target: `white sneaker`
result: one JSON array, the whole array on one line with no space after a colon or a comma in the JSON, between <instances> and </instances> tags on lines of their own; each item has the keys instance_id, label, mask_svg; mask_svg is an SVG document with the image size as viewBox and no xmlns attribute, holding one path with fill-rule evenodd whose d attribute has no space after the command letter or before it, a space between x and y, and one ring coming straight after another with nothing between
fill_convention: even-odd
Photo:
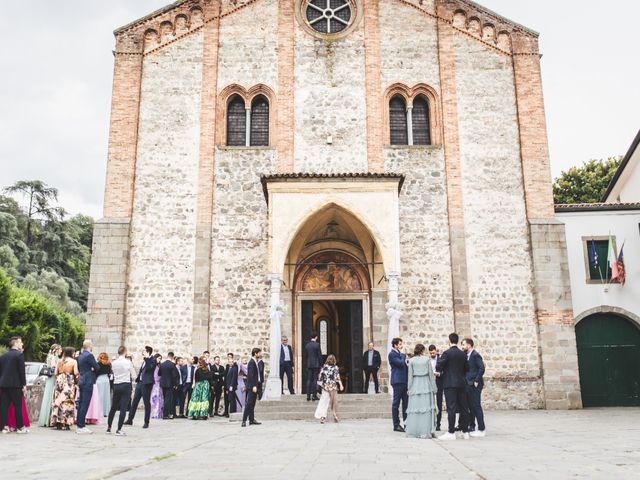
<instances>
[{"instance_id":1,"label":"white sneaker","mask_svg":"<svg viewBox=\"0 0 640 480\"><path fill-rule=\"evenodd\" d=\"M462 433L460 437L460 438L464 440L468 440L470 437L469 433Z\"/></svg>"},{"instance_id":2,"label":"white sneaker","mask_svg":"<svg viewBox=\"0 0 640 480\"><path fill-rule=\"evenodd\" d=\"M14 432L17 434L28 434L29 432L29 430L24 427L20 429L18 429Z\"/></svg>"},{"instance_id":3,"label":"white sneaker","mask_svg":"<svg viewBox=\"0 0 640 480\"><path fill-rule=\"evenodd\" d=\"M438 440L442 440L447 441L452 440L456 440L456 435L451 433L448 433L448 432L438 437Z\"/></svg>"},{"instance_id":4,"label":"white sneaker","mask_svg":"<svg viewBox=\"0 0 640 480\"><path fill-rule=\"evenodd\" d=\"M77 428L76 431L77 434L92 434L93 432L89 429L86 427L82 427L84 428Z\"/></svg>"},{"instance_id":5,"label":"white sneaker","mask_svg":"<svg viewBox=\"0 0 640 480\"><path fill-rule=\"evenodd\" d=\"M485 437L486 435L485 431L484 430L482 431L473 431L469 433L470 437L472 437L476 438Z\"/></svg>"},{"instance_id":6,"label":"white sneaker","mask_svg":"<svg viewBox=\"0 0 640 480\"><path fill-rule=\"evenodd\" d=\"M117 432L116 430L115 436L126 436L126 433L124 431L118 430Z\"/></svg>"}]
</instances>

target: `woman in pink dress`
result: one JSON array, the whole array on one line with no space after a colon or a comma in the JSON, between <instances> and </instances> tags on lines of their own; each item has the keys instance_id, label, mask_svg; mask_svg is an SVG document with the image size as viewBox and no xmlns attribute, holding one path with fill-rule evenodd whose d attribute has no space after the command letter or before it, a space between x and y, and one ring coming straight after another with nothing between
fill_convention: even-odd
<instances>
[{"instance_id":1,"label":"woman in pink dress","mask_svg":"<svg viewBox=\"0 0 640 480\"><path fill-rule=\"evenodd\" d=\"M156 366L154 373L154 382L151 393L151 418L158 419L163 419L163 407L164 405L162 389L161 390L160 383L159 368ZM162 357L159 353L154 356L156 360L157 364L162 363Z\"/></svg>"},{"instance_id":2,"label":"woman in pink dress","mask_svg":"<svg viewBox=\"0 0 640 480\"><path fill-rule=\"evenodd\" d=\"M15 414L15 410L13 405L11 403L8 411L7 424L11 432L15 432L17 428ZM22 395L22 413L24 428L30 428L30 423L24 395ZM0 418L0 430L5 427Z\"/></svg>"}]
</instances>

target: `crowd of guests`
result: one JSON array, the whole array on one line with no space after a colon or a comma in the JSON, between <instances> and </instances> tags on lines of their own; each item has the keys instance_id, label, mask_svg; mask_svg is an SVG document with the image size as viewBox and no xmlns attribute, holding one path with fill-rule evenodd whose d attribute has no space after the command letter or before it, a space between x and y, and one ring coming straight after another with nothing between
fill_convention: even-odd
<instances>
[{"instance_id":1,"label":"crowd of guests","mask_svg":"<svg viewBox=\"0 0 640 480\"><path fill-rule=\"evenodd\" d=\"M111 433L115 415L119 411L115 435L124 435L123 425L132 426L140 400L144 405L144 429L149 427L150 418L169 420L180 418L200 420L242 412L242 425L259 425L254 414L256 402L262 395L264 368L261 349L253 348L250 358L243 358L238 362L230 352L223 367L219 356L211 357L207 350L200 356L180 357L169 351L165 359L148 345L141 352L143 360L137 371L126 348L122 345L113 359L104 351L95 358L91 341L86 340L80 352L54 344L45 360L52 373L46 384L38 424L68 431L75 424L77 434L91 433L86 424L101 424L107 417L107 432ZM433 438L440 429L444 398L447 408L448 432L437 438L454 441L459 430L462 438L485 436L484 416L481 401L485 365L471 338L464 338L459 349L459 336L453 332L449 337L449 348L441 354L434 345L416 344L412 354L405 354L402 338L394 338L388 357L391 387L393 392L392 417L394 431L420 438ZM26 433L29 423L25 402L25 367L22 339L14 336L10 342L10 350L0 357L0 427L2 432ZM324 362L317 333L313 333L305 349L308 382L306 386L307 400L319 401L314 416L324 424L330 408L334 422L338 422L338 392L344 391L336 357L330 353ZM379 393L378 371L382 362L379 353L370 342L362 357L366 392L370 380ZM280 356L280 378L287 377L289 392L293 395L293 351L286 337L282 337Z\"/></svg>"},{"instance_id":2,"label":"crowd of guests","mask_svg":"<svg viewBox=\"0 0 640 480\"><path fill-rule=\"evenodd\" d=\"M392 416L394 431L405 432L408 436L420 438L435 438L435 432L441 430L442 402L444 396L447 409L448 431L437 438L441 440L457 440L456 431L462 432L460 438L485 437L485 426L481 398L485 365L481 355L475 350L473 340L467 337L458 348L459 337L455 332L449 335L449 348L440 355L435 345L430 345L428 355L424 344L417 344L411 356L403 353L403 340L395 337L392 341L392 348L388 356L391 369L390 381L393 391ZM402 405L403 426L400 422L400 405Z\"/></svg>"},{"instance_id":3,"label":"crowd of guests","mask_svg":"<svg viewBox=\"0 0 640 480\"><path fill-rule=\"evenodd\" d=\"M115 435L125 435L123 425L132 425L141 399L144 404L144 429L149 427L150 418L170 420L176 418L207 419L214 416L229 417L230 413L243 412L243 428L247 424L259 425L254 416L255 402L261 397L264 374L261 348L253 348L251 358L243 358L238 363L232 353L227 354L226 366L221 365L219 356L211 357L207 350L200 356L180 357L169 351L165 359L148 345L141 352L143 360L137 371L125 346L121 346L112 359L105 351L94 357L92 341L86 340L78 353L71 347L64 348L56 344L52 345L46 360L51 373L45 385L38 425L69 431L74 424L78 434L93 433L86 425L107 423L107 432L111 433L116 414L119 410ZM10 340L10 351L0 357L0 431L6 432L28 433L29 423L24 395L26 391L25 368L22 339L15 337Z\"/></svg>"}]
</instances>

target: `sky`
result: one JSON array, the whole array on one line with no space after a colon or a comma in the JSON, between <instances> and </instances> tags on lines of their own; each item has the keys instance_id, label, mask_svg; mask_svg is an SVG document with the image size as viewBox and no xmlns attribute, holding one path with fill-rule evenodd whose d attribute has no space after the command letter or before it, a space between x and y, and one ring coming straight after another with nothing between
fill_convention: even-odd
<instances>
[{"instance_id":1,"label":"sky","mask_svg":"<svg viewBox=\"0 0 640 480\"><path fill-rule=\"evenodd\" d=\"M171 0L30 0L23 2L1 0L0 35L3 47L0 63L0 188L25 179L40 179L59 189L60 204L72 214L82 213L101 218L106 163L113 65L114 29L167 4ZM636 23L640 15L640 3L636 0L611 0L605 8L600 0L477 0L483 5L540 33L543 81L553 176L590 158L603 158L625 154L640 126L640 38Z\"/></svg>"}]
</instances>

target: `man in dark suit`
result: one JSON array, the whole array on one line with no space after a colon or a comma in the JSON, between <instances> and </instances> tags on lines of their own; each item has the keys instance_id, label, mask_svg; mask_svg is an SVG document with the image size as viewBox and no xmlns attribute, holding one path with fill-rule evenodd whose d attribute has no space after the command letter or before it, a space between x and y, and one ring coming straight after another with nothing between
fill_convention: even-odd
<instances>
[{"instance_id":1,"label":"man in dark suit","mask_svg":"<svg viewBox=\"0 0 640 480\"><path fill-rule=\"evenodd\" d=\"M77 360L79 373L79 379L78 383L79 393L79 403L77 417L77 428L76 433L81 434L89 434L93 432L85 426L86 416L93 392L93 387L96 381L96 373L99 369L99 365L92 353L92 342L86 339L83 344L83 349Z\"/></svg>"},{"instance_id":2,"label":"man in dark suit","mask_svg":"<svg viewBox=\"0 0 640 480\"><path fill-rule=\"evenodd\" d=\"M319 400L317 394L317 384L319 372L322 365L322 356L320 344L318 342L318 336L316 332L312 332L310 341L306 344L305 348L307 364L307 372L308 376L307 383L307 401L311 401L312 398L314 401Z\"/></svg>"},{"instance_id":3,"label":"man in dark suit","mask_svg":"<svg viewBox=\"0 0 640 480\"><path fill-rule=\"evenodd\" d=\"M248 418L250 425L260 425L261 423L256 421L254 413L256 402L263 380L263 373L261 373L259 363L262 356L261 348L252 348L252 357L249 362L247 376L245 380L246 391L247 391L246 403L243 414L242 427L246 427L246 422Z\"/></svg>"},{"instance_id":4,"label":"man in dark suit","mask_svg":"<svg viewBox=\"0 0 640 480\"><path fill-rule=\"evenodd\" d=\"M183 379L184 379L182 389L183 387L183 396L186 402L188 409L188 404L190 400L192 392L192 386L194 381L195 369L194 361L198 362L197 361L197 357L186 357L184 364L180 368Z\"/></svg>"},{"instance_id":5,"label":"man in dark suit","mask_svg":"<svg viewBox=\"0 0 640 480\"><path fill-rule=\"evenodd\" d=\"M158 374L160 378L160 386L162 389L164 402L163 407L163 419L173 419L175 414L174 391L179 384L179 373L174 362L175 356L173 352L168 352L167 359L160 364L158 370Z\"/></svg>"},{"instance_id":6,"label":"man in dark suit","mask_svg":"<svg viewBox=\"0 0 640 480\"><path fill-rule=\"evenodd\" d=\"M282 342L280 350L280 377L282 394L284 394L284 377L286 373L289 393L292 395L294 394L293 371L294 367L294 359L292 347L288 343L288 339L286 336L282 336Z\"/></svg>"},{"instance_id":7,"label":"man in dark suit","mask_svg":"<svg viewBox=\"0 0 640 480\"><path fill-rule=\"evenodd\" d=\"M394 431L399 432L405 432L404 427L400 425L399 412L400 403L402 403L402 411L403 421L406 421L407 416L408 396L408 365L406 355L402 352L403 346L403 340L395 337L392 341L392 348L388 355L388 359L391 372L390 381L393 390L392 413L392 418Z\"/></svg>"},{"instance_id":8,"label":"man in dark suit","mask_svg":"<svg viewBox=\"0 0 640 480\"><path fill-rule=\"evenodd\" d=\"M227 358L227 364L225 368L225 400L224 398L225 405L224 416L228 418L230 413L235 413L237 405L236 398L236 394L238 383L238 367L236 361L235 363L233 353L228 353ZM246 387L246 380L245 385Z\"/></svg>"},{"instance_id":9,"label":"man in dark suit","mask_svg":"<svg viewBox=\"0 0 640 480\"><path fill-rule=\"evenodd\" d=\"M153 348L149 346L145 346L144 350L142 351L143 363L138 373L136 380L136 387L128 418L124 425L132 425L141 397L144 404L144 423L143 427L148 429L151 411L151 403L150 405L151 392L154 381L154 371L158 361L152 356Z\"/></svg>"},{"instance_id":10,"label":"man in dark suit","mask_svg":"<svg viewBox=\"0 0 640 480\"><path fill-rule=\"evenodd\" d=\"M481 395L484 384L483 377L485 370L485 365L481 355L474 349L474 341L469 338L464 338L461 345L463 352L467 354L469 368L466 374L466 389L470 412L469 421L469 426L470 436L475 437L485 437L485 430L484 416L481 402ZM478 430L475 429L475 423L477 419Z\"/></svg>"},{"instance_id":11,"label":"man in dark suit","mask_svg":"<svg viewBox=\"0 0 640 480\"><path fill-rule=\"evenodd\" d=\"M462 429L464 439L469 439L468 428L469 424L468 415L468 405L466 391L466 384L465 375L468 370L467 355L457 347L459 336L455 333L451 333L449 337L450 348L443 352L437 364L437 370L444 373L443 380L443 384L444 394L446 401L448 417L448 432L438 438L442 440L456 440L455 431L456 412L460 411L460 418L459 423Z\"/></svg>"},{"instance_id":12,"label":"man in dark suit","mask_svg":"<svg viewBox=\"0 0 640 480\"><path fill-rule=\"evenodd\" d=\"M262 357L262 354L260 354L260 358L258 361L259 374L261 381L258 386L257 399L259 401L261 400L263 395L264 375L265 366L264 362L261 357Z\"/></svg>"},{"instance_id":13,"label":"man in dark suit","mask_svg":"<svg viewBox=\"0 0 640 480\"><path fill-rule=\"evenodd\" d=\"M24 421L22 413L22 394L26 392L26 381L25 360L22 352L23 348L23 343L21 337L12 337L9 342L10 350L0 356L0 389L2 392L0 396L0 416L1 422L4 427L3 432L7 433L10 431L8 426L8 413L11 403L14 408L16 423L16 433L22 434L28 432L24 427Z\"/></svg>"},{"instance_id":14,"label":"man in dark suit","mask_svg":"<svg viewBox=\"0 0 640 480\"><path fill-rule=\"evenodd\" d=\"M364 389L364 393L368 392L370 378L373 377L375 389L375 393L379 393L379 389L378 372L381 365L381 357L379 352L374 349L374 343L369 341L368 350L363 353L363 359L362 363L365 375Z\"/></svg>"},{"instance_id":15,"label":"man in dark suit","mask_svg":"<svg viewBox=\"0 0 640 480\"><path fill-rule=\"evenodd\" d=\"M183 375L182 367L186 365L186 359L181 357L176 357L176 369L178 372L179 381L178 385L174 391L175 402L175 406L178 410L177 418L185 418L184 413L184 407L185 397L184 384L186 379L186 370L184 371L185 375ZM174 417L175 415L175 407L174 410Z\"/></svg>"},{"instance_id":16,"label":"man in dark suit","mask_svg":"<svg viewBox=\"0 0 640 480\"><path fill-rule=\"evenodd\" d=\"M429 352L431 365L435 375L436 379L437 392L436 395L436 400L438 412L437 414L436 431L440 431L441 429L442 408L443 402L443 376L441 372L437 371L437 363L440 357L438 353L437 347L434 345L430 345L428 348Z\"/></svg>"},{"instance_id":17,"label":"man in dark suit","mask_svg":"<svg viewBox=\"0 0 640 480\"><path fill-rule=\"evenodd\" d=\"M214 362L211 366L211 383L212 399L210 403L210 416L215 416L219 415L218 411L225 384L225 368L220 363L220 356L214 356Z\"/></svg>"}]
</instances>

